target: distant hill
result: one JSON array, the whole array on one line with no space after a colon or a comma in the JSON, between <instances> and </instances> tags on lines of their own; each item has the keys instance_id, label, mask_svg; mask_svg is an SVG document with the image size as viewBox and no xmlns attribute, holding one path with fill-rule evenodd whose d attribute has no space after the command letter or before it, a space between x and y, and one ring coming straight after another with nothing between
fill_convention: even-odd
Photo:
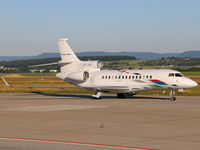
<instances>
[{"instance_id":1,"label":"distant hill","mask_svg":"<svg viewBox=\"0 0 200 150\"><path fill-rule=\"evenodd\" d=\"M82 52L76 53L78 57L79 56L134 56L138 59L151 59L171 57L185 57L196 58L200 58L200 51L188 51L180 53L163 53L145 52L107 52L99 51L95 51L93 52ZM52 58L59 57L60 57L60 54L58 53L42 53L42 54L35 56L0 56L0 61L21 60L32 59Z\"/></svg>"},{"instance_id":2,"label":"distant hill","mask_svg":"<svg viewBox=\"0 0 200 150\"><path fill-rule=\"evenodd\" d=\"M163 53L147 52L104 52L98 51L100 52L81 52L76 54L79 56L114 56L118 55L119 56L134 56L138 59L153 59L160 58L164 57L162 58L173 57L185 57L196 58L200 58L200 51L188 51L180 53Z\"/></svg>"}]
</instances>

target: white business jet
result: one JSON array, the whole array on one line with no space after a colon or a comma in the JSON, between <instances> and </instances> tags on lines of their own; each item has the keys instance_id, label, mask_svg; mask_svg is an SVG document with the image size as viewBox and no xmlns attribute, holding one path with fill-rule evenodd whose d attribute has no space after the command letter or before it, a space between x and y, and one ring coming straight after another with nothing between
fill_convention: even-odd
<instances>
[{"instance_id":1,"label":"white business jet","mask_svg":"<svg viewBox=\"0 0 200 150\"><path fill-rule=\"evenodd\" d=\"M82 88L91 90L97 92L92 96L95 98L100 99L103 93L109 92L112 93L116 93L118 98L124 98L126 94L130 95L134 95L137 91L156 90L171 90L171 100L177 100L174 96L177 89L181 91L185 89L192 88L198 85L196 82L184 76L179 72L174 70L164 69L150 69L128 70L101 70L101 63L98 61L80 61L77 57L66 42L69 39L59 39L58 42L59 50L60 48L61 61L55 63L51 63L32 66L32 67L36 67L52 65L59 64L61 68L61 72L56 74L56 77L72 84L76 86L72 87L66 87L38 86L13 86L8 83L4 77L2 78L6 85L10 87L25 88L62 88L60 89L69 88Z\"/></svg>"}]
</instances>

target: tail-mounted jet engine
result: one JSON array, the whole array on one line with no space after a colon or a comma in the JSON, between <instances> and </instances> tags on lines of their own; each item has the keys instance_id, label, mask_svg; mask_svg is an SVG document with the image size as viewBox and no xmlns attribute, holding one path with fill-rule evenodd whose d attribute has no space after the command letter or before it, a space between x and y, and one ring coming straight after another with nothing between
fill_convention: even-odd
<instances>
[{"instance_id":1,"label":"tail-mounted jet engine","mask_svg":"<svg viewBox=\"0 0 200 150\"><path fill-rule=\"evenodd\" d=\"M68 79L78 81L86 81L89 77L89 73L86 71L82 71L78 72L70 73L67 77Z\"/></svg>"},{"instance_id":2,"label":"tail-mounted jet engine","mask_svg":"<svg viewBox=\"0 0 200 150\"><path fill-rule=\"evenodd\" d=\"M89 78L89 74L86 70L83 74L84 81L85 81Z\"/></svg>"}]
</instances>

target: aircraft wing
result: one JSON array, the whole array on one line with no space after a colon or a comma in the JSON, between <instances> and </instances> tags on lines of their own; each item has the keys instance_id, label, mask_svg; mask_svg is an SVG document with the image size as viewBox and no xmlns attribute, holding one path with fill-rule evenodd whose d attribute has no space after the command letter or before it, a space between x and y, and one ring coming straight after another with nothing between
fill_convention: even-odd
<instances>
[{"instance_id":1,"label":"aircraft wing","mask_svg":"<svg viewBox=\"0 0 200 150\"><path fill-rule=\"evenodd\" d=\"M96 86L92 87L87 87L87 89L95 90L100 91L129 91L130 87L128 86Z\"/></svg>"},{"instance_id":2,"label":"aircraft wing","mask_svg":"<svg viewBox=\"0 0 200 150\"><path fill-rule=\"evenodd\" d=\"M73 88L76 89L74 88L78 89L76 88L80 89L85 87L81 87L69 86L12 86L3 76L2 79L6 85L6 86L14 88L53 88L66 89L66 88L73 89Z\"/></svg>"},{"instance_id":3,"label":"aircraft wing","mask_svg":"<svg viewBox=\"0 0 200 150\"><path fill-rule=\"evenodd\" d=\"M127 86L102 86L86 87L70 86L12 86L3 76L2 79L4 82L6 86L14 88L53 88L64 89L68 89L66 88L71 89L88 89L103 90L129 90L129 87Z\"/></svg>"},{"instance_id":4,"label":"aircraft wing","mask_svg":"<svg viewBox=\"0 0 200 150\"><path fill-rule=\"evenodd\" d=\"M105 89L109 90L110 88L110 90L119 89L128 90L129 88L129 86L93 86L95 87L91 87L89 88L98 89Z\"/></svg>"}]
</instances>

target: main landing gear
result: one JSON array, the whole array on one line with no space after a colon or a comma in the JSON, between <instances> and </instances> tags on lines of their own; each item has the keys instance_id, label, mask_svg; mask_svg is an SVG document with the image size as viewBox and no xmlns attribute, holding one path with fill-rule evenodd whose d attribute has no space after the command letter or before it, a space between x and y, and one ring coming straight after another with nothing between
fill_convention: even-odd
<instances>
[{"instance_id":1,"label":"main landing gear","mask_svg":"<svg viewBox=\"0 0 200 150\"><path fill-rule=\"evenodd\" d=\"M172 89L170 93L171 97L171 101L175 101L176 99L175 95L175 91L173 90Z\"/></svg>"},{"instance_id":2,"label":"main landing gear","mask_svg":"<svg viewBox=\"0 0 200 150\"><path fill-rule=\"evenodd\" d=\"M96 99L101 99L101 96L102 92L98 92L93 95L92 96Z\"/></svg>"},{"instance_id":3,"label":"main landing gear","mask_svg":"<svg viewBox=\"0 0 200 150\"><path fill-rule=\"evenodd\" d=\"M125 98L125 94L123 93L117 93L117 98Z\"/></svg>"}]
</instances>

